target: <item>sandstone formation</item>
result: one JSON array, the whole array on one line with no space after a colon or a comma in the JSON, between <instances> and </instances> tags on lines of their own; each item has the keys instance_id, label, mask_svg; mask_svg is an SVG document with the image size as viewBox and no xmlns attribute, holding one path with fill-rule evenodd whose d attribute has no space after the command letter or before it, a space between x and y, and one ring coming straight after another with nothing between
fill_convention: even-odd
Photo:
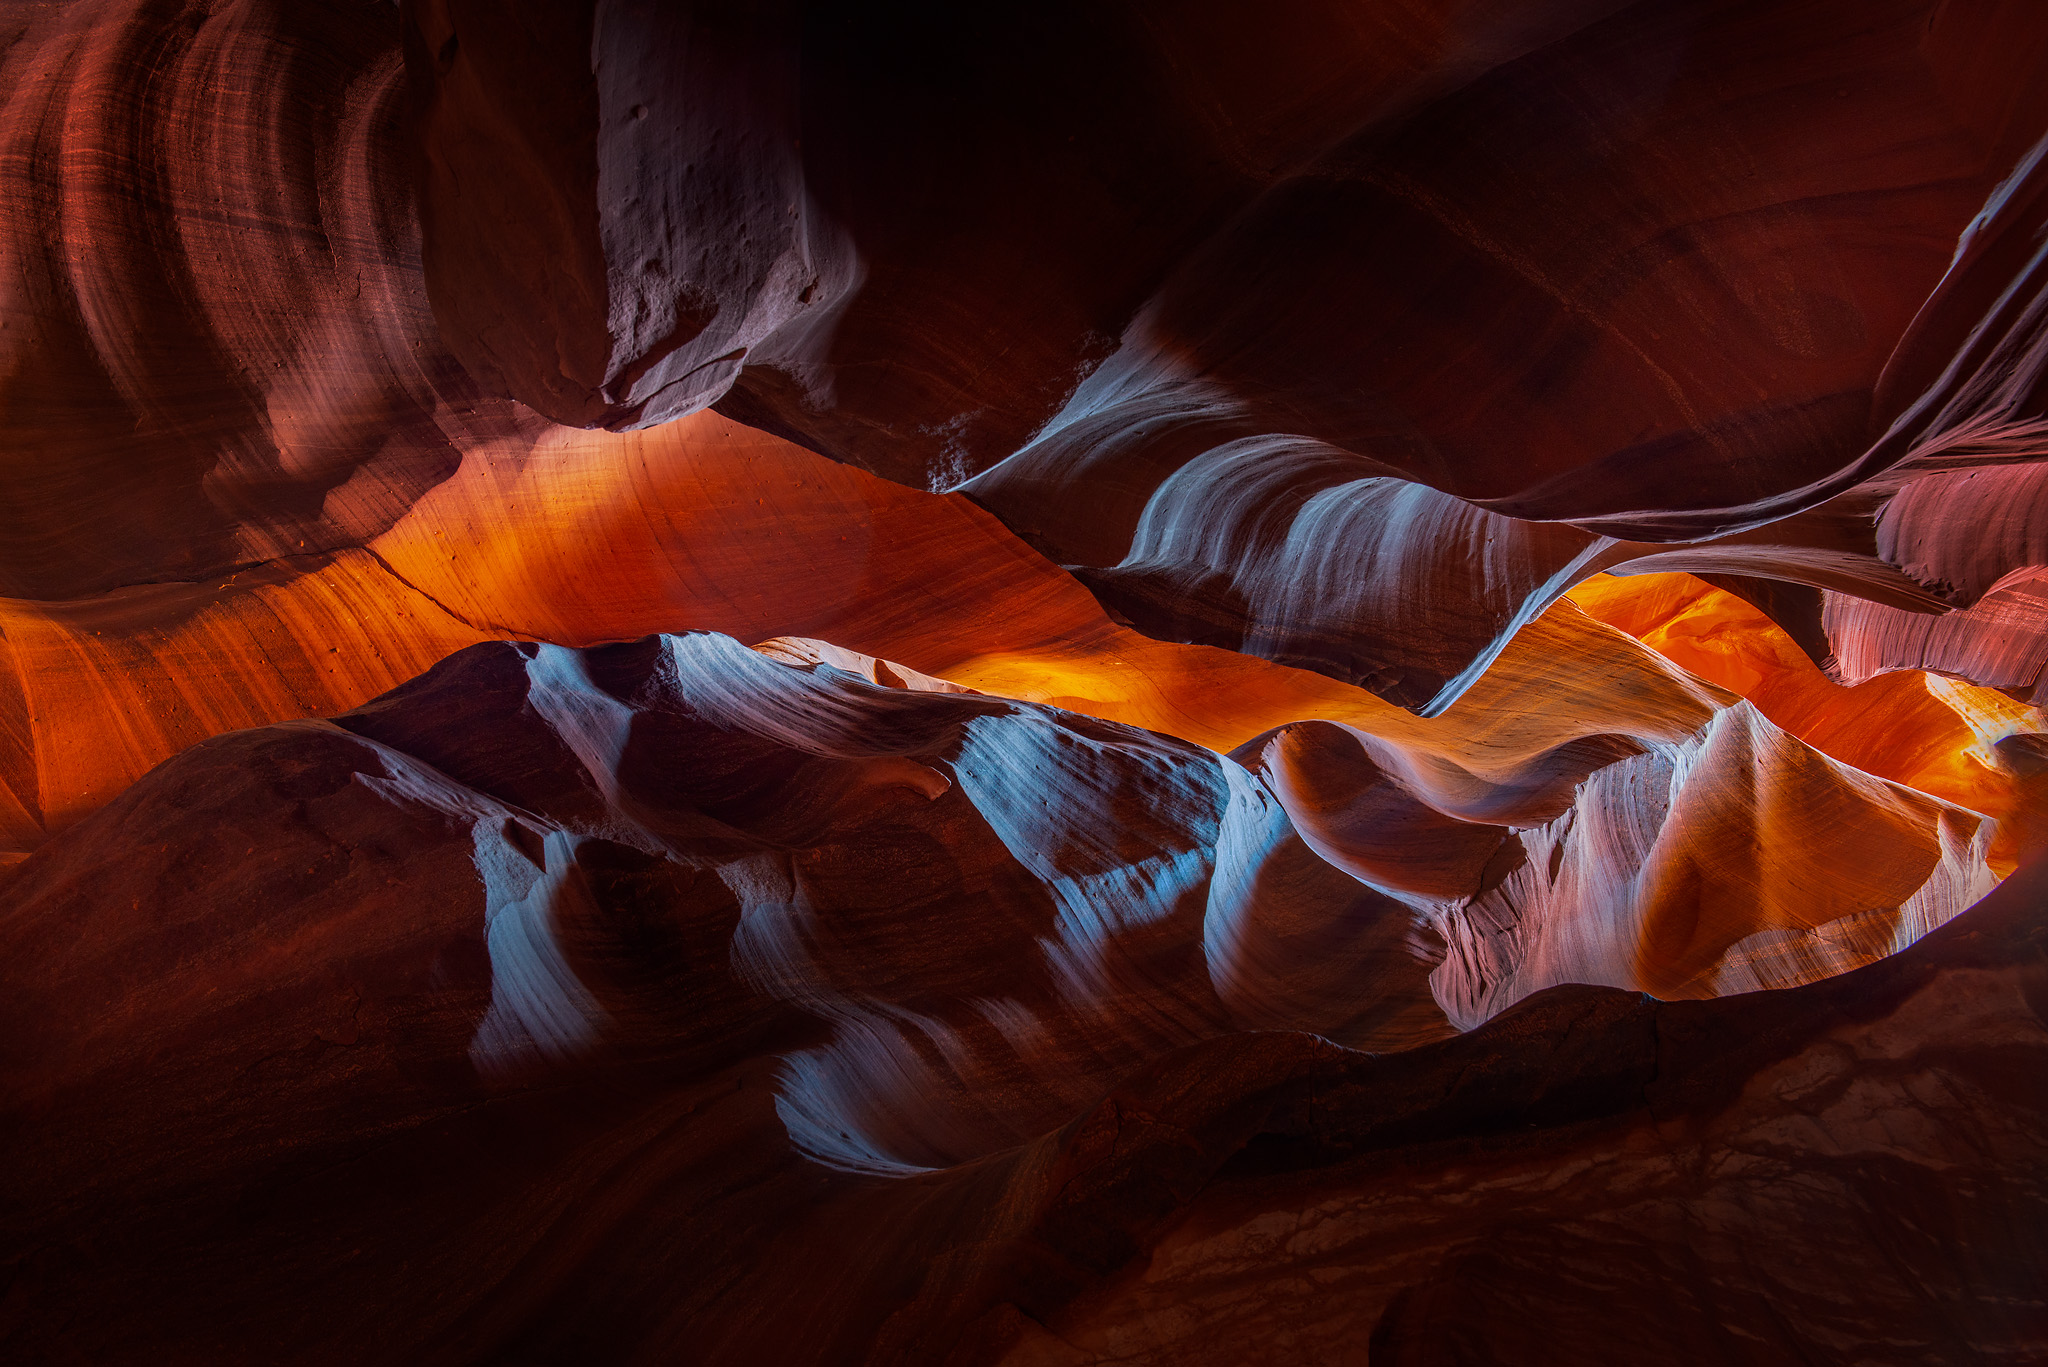
<instances>
[{"instance_id":1,"label":"sandstone formation","mask_svg":"<svg viewBox=\"0 0 2048 1367\"><path fill-rule=\"evenodd\" d=\"M1447 821L1412 780L1335 801L1316 754L1267 752L1266 782L1180 741L977 694L884 686L699 634L579 651L483 643L336 723L288 723L202 742L39 851L8 877L6 1091L12 1102L19 1351L116 1361L693 1355L699 1361L930 1360L953 1340L1082 1362L1163 1333L1118 1322L1179 1276L1198 1315L1238 1244L1124 1278L1180 1205L1241 1222L1301 1199L1363 1203L1353 1153L1397 1148L1417 1180L1459 1190L1474 1162L1529 1174L1591 1163L1607 1174L1547 1219L1641 1221L1631 1183L1679 1182L1674 1145L1764 1144L1821 1157L1903 1146L1894 1163L1938 1163L1911 1128L1887 1141L1872 1111L1985 1108L1971 1170L2009 1184L1995 1216L2021 1256L2037 1201L2040 1019L2038 877L2019 880L1934 940L1862 973L1692 1016L1621 993L1558 987L1468 1037L1403 1055L1547 984L1540 974L1479 984L1475 929L1521 913L1529 961L1602 907L1559 892L1601 856L1572 845L1560 884L1547 826L1523 868L1549 869L1553 907L1516 899L1517 873L1446 916L1448 858L1418 859ZM1793 919L1827 914L1817 897L1897 896L1928 869L1918 845L1945 847L1904 939L1968 900L1949 813L1830 766L1736 703L1707 726L1694 784L1771 747L1795 802L1877 845L1818 853L1806 883L1779 889ZM1455 1198L1441 1221L1407 1195L1424 1243L1478 1239L1507 1282L1424 1250L1352 1271L1374 1287L1330 1317L1401 1342L1477 1297L1513 1299L1529 1244L1474 1235L1523 1201ZM1909 1280L1821 1295L1834 1316L1941 1313ZM1805 967L1767 906L1768 955L1727 956L1739 988ZM1990 1351L2040 1344L2040 1307L1968 1319ZM1740 1220L1713 1293L1772 1302L1800 1291L1742 1269ZM1848 1086L1869 1096L1797 1105L1828 1138L1772 1134L1787 1093L1827 1097ZM1865 1201L1853 1163L1807 1202L1821 1213ZM1686 1295L1643 1290L1652 1324L1704 1314ZM1763 809L1716 813L1738 847L1764 835ZM1743 891L1723 882L1681 918L1703 929ZM1929 1258L1902 1209L1881 1257ZM1663 949L1662 905L1642 909L1638 965ZM1994 1215L1989 1194L1941 1209L1970 1232ZM1271 1310L1223 1319L1253 1357ZM1840 1330L1812 1320L1772 1341L1794 1348ZM1031 1325L1076 1315L1078 1351ZM1297 1254L1274 1251L1249 1266L1281 1280ZM1425 876L1372 860L1376 834ZM1540 803L1548 764L1513 789ZM1617 818L1584 787L1585 822ZM1769 1173L1735 1171L1733 1201ZM1312 1314L1287 1335L1334 1333ZM1512 1331L1482 1315L1465 1336Z\"/></svg>"},{"instance_id":2,"label":"sandstone formation","mask_svg":"<svg viewBox=\"0 0 2048 1367\"><path fill-rule=\"evenodd\" d=\"M2048 1041L2048 464L2048 19L2031 0L1381 0L871 7L596 0L10 0L0 22L0 1357L19 1362L1392 1363L2024 1363L2047 1359Z\"/></svg>"}]
</instances>

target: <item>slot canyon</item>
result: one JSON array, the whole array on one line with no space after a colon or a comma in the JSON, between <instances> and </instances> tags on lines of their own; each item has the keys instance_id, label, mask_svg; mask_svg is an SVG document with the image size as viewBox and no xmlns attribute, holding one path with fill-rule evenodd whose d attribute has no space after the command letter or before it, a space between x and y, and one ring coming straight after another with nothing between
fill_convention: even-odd
<instances>
[{"instance_id":1,"label":"slot canyon","mask_svg":"<svg viewBox=\"0 0 2048 1367\"><path fill-rule=\"evenodd\" d=\"M0 1361L25 1364L1329 1365L1388 1367L2025 1367L2048 1362L2048 9L2042 0L1057 0L1026 6L683 0L0 0Z\"/></svg>"}]
</instances>

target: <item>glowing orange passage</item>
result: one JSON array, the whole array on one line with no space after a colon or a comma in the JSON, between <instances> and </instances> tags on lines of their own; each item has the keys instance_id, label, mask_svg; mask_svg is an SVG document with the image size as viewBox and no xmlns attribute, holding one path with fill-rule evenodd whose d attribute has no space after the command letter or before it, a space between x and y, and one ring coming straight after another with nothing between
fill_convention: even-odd
<instances>
[{"instance_id":1,"label":"glowing orange passage","mask_svg":"<svg viewBox=\"0 0 2048 1367\"><path fill-rule=\"evenodd\" d=\"M1586 614L1626 632L1696 676L1747 698L1776 725L1843 763L1989 815L2005 815L2016 799L2013 774L1998 765L1990 746L2010 735L2041 730L2040 711L1995 690L1920 672L1886 674L1850 688L1831 681L1768 617L1745 601L1683 573L1618 577L1602 576L1575 587L1567 597Z\"/></svg>"},{"instance_id":2,"label":"glowing orange passage","mask_svg":"<svg viewBox=\"0 0 2048 1367\"><path fill-rule=\"evenodd\" d=\"M1915 674L1888 676L1849 690L1832 684L1762 614L1684 574L1594 580L1525 631L1470 693L1444 716L1425 722L1352 686L1226 651L1156 642L1110 623L1087 592L964 499L910 491L709 414L625 436L555 429L536 446L471 451L460 470L367 549L189 585L152 585L71 603L0 602L0 850L22 851L101 804L162 759L221 731L347 710L475 641L513 636L582 645L664 631L710 628L751 642L779 636L815 637L982 691L1061 706L1227 750L1276 725L1311 718L1338 721L1479 773L1502 771L1565 740L1606 732L1677 739L1696 729L1726 692L1750 697L1769 719L1842 762L1994 816L2012 804L2011 782L1986 747L2001 735L2036 728L2036 713L1994 692Z\"/></svg>"}]
</instances>

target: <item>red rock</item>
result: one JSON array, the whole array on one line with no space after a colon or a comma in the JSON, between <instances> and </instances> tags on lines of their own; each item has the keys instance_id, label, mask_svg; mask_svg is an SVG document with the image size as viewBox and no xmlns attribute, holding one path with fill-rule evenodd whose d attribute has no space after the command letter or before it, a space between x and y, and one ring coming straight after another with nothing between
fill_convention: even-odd
<instances>
[{"instance_id":1,"label":"red rock","mask_svg":"<svg viewBox=\"0 0 2048 1367\"><path fill-rule=\"evenodd\" d=\"M1820 1183L1802 1238L1851 1209L1885 1220L1858 1155L1879 1142L1872 1106L1973 1125L1976 1179L2025 1202L2039 1091L1978 1099L1878 1069L1835 1129L1781 1131L1785 1069L1826 1093L1851 1055L1927 1050L1965 1078L2021 1078L2042 1038L2023 936L2037 931L2035 876L1877 968L1774 995L1681 1007L1596 988L1555 988L1455 1042L1424 977L1441 950L1429 905L1345 879L1293 837L1285 811L1227 761L1150 734L978 695L892 688L693 636L578 651L485 644L334 724L299 722L217 738L179 756L0 878L0 936L15 987L2 1008L14 1352L133 1359L697 1354L701 1361L979 1360L1071 1321L1074 1344L1128 1340L1116 1317L1174 1275L1199 1311L1203 1274L1169 1253L1243 1201L1351 1200L1363 1169L1459 1192L1475 1167L1525 1175L1588 1162L1603 1174L1583 1209L1552 1193L1556 1221L1598 1221L1642 1181L1738 1242L1745 1228L1671 1147L1723 1132ZM1423 1251L1360 1271L1331 1323L1398 1338L1468 1291L1424 1253L1525 1209L1514 1176L1423 1220ZM1925 1290L1851 1280L1806 1303L1778 1341L1821 1342L1835 1314L1939 1314ZM1713 1263L1709 1285L1752 1300L1792 1294L1739 1261ZM1988 1345L2026 1345L2032 1320L1960 1310ZM1260 1312L1212 1328L1213 1352L1278 1339ZM1623 1240L1654 1259L1692 1256L1667 1220ZM1927 1235L1895 1221L1874 1256L1925 1260ZM1941 1210L1968 1234L1994 1218L1986 1197L1963 1194ZM1644 1333L1695 1303L1644 1289ZM1519 1277L1532 1244L1486 1241ZM1899 1162L1949 1162L1909 1133ZM1291 1253L1257 1259L1254 1276L1288 1277Z\"/></svg>"},{"instance_id":2,"label":"red rock","mask_svg":"<svg viewBox=\"0 0 2048 1367\"><path fill-rule=\"evenodd\" d=\"M2048 793L2041 459L2048 22L2029 0L1589 0L906 8L592 0L21 0L0 22L0 1253L0 1355L10 1361L1393 1362L2031 1362L2048 1356L2042 1175Z\"/></svg>"}]
</instances>

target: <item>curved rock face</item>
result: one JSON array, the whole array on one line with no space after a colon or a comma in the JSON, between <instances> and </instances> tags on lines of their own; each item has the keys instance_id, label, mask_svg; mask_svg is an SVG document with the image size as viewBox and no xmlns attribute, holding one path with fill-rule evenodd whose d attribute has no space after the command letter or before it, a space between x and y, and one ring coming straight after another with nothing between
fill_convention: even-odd
<instances>
[{"instance_id":1,"label":"curved rock face","mask_svg":"<svg viewBox=\"0 0 2048 1367\"><path fill-rule=\"evenodd\" d=\"M408 49L426 171L421 198L437 310L463 359L560 422L624 426L664 420L716 400L746 371L740 408L813 435L834 454L916 483L957 480L1011 451L1059 405L1175 259L1282 173L1362 123L1389 119L1616 6L1588 0L1535 16L1511 4L1362 16L1322 2L1282 5L1253 25L1219 6L1192 15L1134 5L1059 4L1020 16L927 10L860 15L789 2L749 7L743 20L714 8L604 2L563 5L419 4L408 9ZM561 264L543 283L510 265L535 253ZM1322 99L1303 99L1304 68Z\"/></svg>"},{"instance_id":2,"label":"curved rock face","mask_svg":"<svg viewBox=\"0 0 2048 1367\"><path fill-rule=\"evenodd\" d=\"M138 582L196 579L233 565L357 544L387 528L421 492L454 471L464 449L518 429L510 405L491 403L442 347L419 284L417 234L399 167L404 92L390 7L348 3L188 6L93 0L83 5L9 7L0 195L7 269L0 348L0 595L61 598Z\"/></svg>"},{"instance_id":3,"label":"curved rock face","mask_svg":"<svg viewBox=\"0 0 2048 1367\"><path fill-rule=\"evenodd\" d=\"M809 415L786 368L747 389L838 454L890 473L984 467L1051 414L1019 410L1007 434L966 406L917 410L946 396L932 380L973 374L983 348L1007 343L1007 376L1029 376L1036 348L1070 370L1086 323L1121 336L1144 289L1155 291L1119 368L1157 389L1211 389L1256 428L1323 439L1398 472L1522 516L1633 519L1677 533L1755 517L1755 506L1845 467L1862 442L1877 376L1985 194L2021 157L2048 111L2030 80L2041 39L2019 5L1949 15L1926 3L1678 6L1419 7L1348 19L1335 4L1290 3L1255 25L1207 16L1171 23L1140 5L1047 11L1028 28L925 15L850 25L802 5L763 6L742 25L710 13L623 3L518 9L506 24L456 6L416 6L409 22L429 174L424 190L430 250L509 263L540 232L570 278L441 281L449 333L481 348L492 315L537 323L544 354L498 368L508 388L568 421L632 423L690 411L733 380L706 378L652 409L629 408L617 377L709 362L659 359L664 341L712 324L666 329L675 291L701 295L752 370L777 371L785 358L739 323L761 304L769 260L827 216L876 282L852 293L826 353ZM466 176L533 176L538 196L501 181L476 219L439 224ZM1268 70L1350 68L1350 97L1312 102ZM935 430L884 457L852 430L914 414ZM1083 210L1145 203L1142 230L1096 216L1085 256L1071 238ZM874 356L905 372L842 393L833 373ZM589 349L588 399L558 398L566 364ZM956 295L956 315L914 306L941 278ZM830 252L806 246L791 277L806 289ZM954 353L935 378L902 358L941 346ZM657 167L695 167L685 203ZM479 253L470 234L508 208ZM811 301L828 310L852 281Z\"/></svg>"},{"instance_id":4,"label":"curved rock face","mask_svg":"<svg viewBox=\"0 0 2048 1367\"><path fill-rule=\"evenodd\" d=\"M1374 1196L1387 1150L1452 1208L1398 1258L1330 1243L1308 1257L1365 1287L1303 1332L1423 1336L1455 1303L1465 1336L1508 1332L1519 1278L1561 1275L1526 1239L1478 1233L1507 1218L1528 1229L1531 1174L1594 1164L1605 1176L1539 1199L1586 1259L1619 1242L1662 1260L1704 1252L1643 1214L1663 1200L1746 1202L1787 1166L1829 1162L1830 1183L1792 1202L1794 1238L1818 1238L1878 1180L1912 1183L1972 1240L2032 1229L2035 1085L1992 1099L2043 1045L2037 974L2002 957L2040 927L2033 878L1881 968L1782 995L1680 1011L1616 993L1559 988L1456 1043L1422 1047L1559 978L1557 946L1634 935L1615 963L1695 992L1784 980L1800 921L1920 890L1908 915L1945 920L1968 895L1967 821L1817 758L1737 705L1676 751L1607 764L1576 796L1582 816L1515 838L1426 806L1414 763L1364 761L1292 732L1267 745L1259 773L1148 733L957 690L893 687L698 634L595 649L480 644L350 715L233 734L189 750L5 876L7 1170L18 1175L8 1237L23 1250L11 1342L33 1359L65 1348L98 1359L693 1355L698 1361L927 1361L945 1343L1033 1352L1120 1353L1166 1336L1162 1361L1251 1353L1275 1331L1265 1312L1226 1314L1217 1341L1196 1350L1134 1308L1167 1294L1203 1315L1240 1223L1312 1198L1343 1223L1417 1220L1421 1197ZM1714 1226L1729 1253L1682 1293L1635 1273L1650 1324L1682 1323L1708 1294L1800 1309L1779 1345L1832 1341L1829 1314L1961 1315L1987 1352L2039 1343L2038 1315L1939 1308L1952 1294L1892 1279L1815 1293L1739 1256L1747 1215ZM1724 879L1681 918L1668 893L1629 916L1569 893L1643 821L1600 785L1639 790L1645 761L1690 774L1664 822L1696 832L1684 851L1641 854L1640 884L1673 884L1672 859L1714 860L1717 839L1779 869L1752 889ZM1944 1160L1889 1116L1977 1127L1972 1163L2003 1204L1888 1172ZM1754 1156L1690 1197L1657 1196L1687 1163L1656 1128ZM1535 776L1467 803L1552 809L1572 791ZM1902 1210L1868 1258L1927 1260L1926 1236ZM1787 864L1769 814L1788 805L1826 823ZM1729 809L1728 765L1749 766L1757 805ZM1980 1300L2005 1294L1952 1269L1934 1282ZM1776 1137L1790 1103L1820 1128ZM1296 1253L1274 1253L1256 1275L1289 1278Z\"/></svg>"},{"instance_id":5,"label":"curved rock face","mask_svg":"<svg viewBox=\"0 0 2048 1367\"><path fill-rule=\"evenodd\" d=\"M10 1361L1393 1362L2031 1362L2048 1356L2041 1211L2048 741L2042 480L2048 17L2026 0L1060 3L1024 11L592 0L85 0L0 6L0 1034L0 1355Z\"/></svg>"},{"instance_id":6,"label":"curved rock face","mask_svg":"<svg viewBox=\"0 0 2048 1367\"><path fill-rule=\"evenodd\" d=\"M1816 506L1932 449L1955 450L1984 396L1926 393L2006 286L2034 191L1999 189L2048 119L2036 82L2043 40L2024 6L1577 6L1356 16L1302 2L1250 26L1099 5L994 33L967 19L846 22L797 4L751 10L744 25L684 7L540 6L531 24L430 4L409 19L430 288L444 331L474 373L562 422L626 428L707 405L902 481L964 487L1141 629L1317 668L1413 707L1446 707L1508 637L1577 578L1624 565L1765 577L1924 612L1939 605L1871 535L1867 506L1722 541ZM1352 93L1318 99L1243 74L1347 63Z\"/></svg>"},{"instance_id":7,"label":"curved rock face","mask_svg":"<svg viewBox=\"0 0 2048 1367\"><path fill-rule=\"evenodd\" d=\"M1391 1059L1327 1058L1298 1045L1287 1080L1220 1099L1214 1081L1251 1050L1220 1043L1111 1100L1093 1130L1140 1130L1155 1147L1152 1163L1127 1150L1045 1245L1074 1250L1069 1230L1123 1234L1145 1254L1069 1301L1056 1292L1019 1295L981 1321L1006 1363L1229 1363L1254 1358L1279 1341L1300 1361L1444 1362L1625 1363L1649 1358L1705 1363L2026 1361L2048 1345L2048 1318L2031 1271L2040 1262L2042 986L2035 958L2044 888L2037 873L2014 880L1949 929L1865 972L1772 997L1666 1004L1561 988L1471 1036ZM1152 1236L1171 1197L1145 1205L1134 1173L1156 1171L1166 1146L1200 1153L1180 1171L1212 1172L1163 1239ZM1959 1168L1984 1174L1982 1186L1954 1183Z\"/></svg>"},{"instance_id":8,"label":"curved rock face","mask_svg":"<svg viewBox=\"0 0 2048 1367\"><path fill-rule=\"evenodd\" d=\"M972 20L847 22L768 6L729 21L668 7L409 8L406 68L383 6L226 7L165 28L155 10L112 1L26 15L10 44L17 276L5 590L38 601L346 548L379 535L467 455L545 451L548 430L507 394L574 424L653 424L708 403L914 485L958 483L1143 631L1302 664L1419 709L1447 707L1512 635L1574 581L1603 569L1687 571L1782 582L1767 608L1823 657L1817 591L1925 613L1965 585L1910 526L1936 489L1869 519L1898 484L1956 462L2024 459L2034 440L2030 228L2039 214L2032 26L2022 5L1971 11L1703 8L1659 15L1604 4L1437 15L1289 6L1255 26L1090 7L996 42ZM1529 289L1533 342L1479 346ZM1470 318L1447 295L1399 304L1431 271L1470 295ZM1488 396L1498 413L1448 399L1444 385ZM1564 367L1541 384L1500 365Z\"/></svg>"}]
</instances>

